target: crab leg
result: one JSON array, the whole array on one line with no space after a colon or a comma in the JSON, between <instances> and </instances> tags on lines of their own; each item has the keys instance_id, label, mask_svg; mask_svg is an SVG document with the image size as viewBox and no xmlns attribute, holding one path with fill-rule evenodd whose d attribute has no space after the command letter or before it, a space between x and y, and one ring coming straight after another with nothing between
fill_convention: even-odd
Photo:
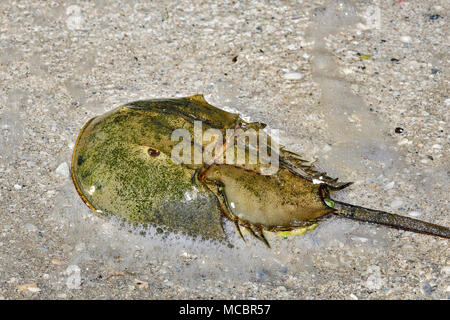
<instances>
[{"instance_id":1,"label":"crab leg","mask_svg":"<svg viewBox=\"0 0 450 320\"><path fill-rule=\"evenodd\" d=\"M261 240L265 243L268 248L272 248L271 247L269 243L264 234L264 232L262 228L259 228L258 232L259 231L260 240Z\"/></svg>"},{"instance_id":2,"label":"crab leg","mask_svg":"<svg viewBox=\"0 0 450 320\"><path fill-rule=\"evenodd\" d=\"M239 225L238 219L237 218L234 222L236 228L240 236L244 242L246 242L245 238L244 238Z\"/></svg>"}]
</instances>

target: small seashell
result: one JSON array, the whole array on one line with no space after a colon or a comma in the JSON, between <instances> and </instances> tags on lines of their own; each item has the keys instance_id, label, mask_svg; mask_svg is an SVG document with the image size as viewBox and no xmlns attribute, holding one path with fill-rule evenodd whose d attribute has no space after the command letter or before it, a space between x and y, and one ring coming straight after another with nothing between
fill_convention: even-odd
<instances>
[{"instance_id":1,"label":"small seashell","mask_svg":"<svg viewBox=\"0 0 450 320\"><path fill-rule=\"evenodd\" d=\"M288 72L290 73L285 73L283 76L284 79L289 80L299 80L303 78L303 75L301 73L297 72Z\"/></svg>"}]
</instances>

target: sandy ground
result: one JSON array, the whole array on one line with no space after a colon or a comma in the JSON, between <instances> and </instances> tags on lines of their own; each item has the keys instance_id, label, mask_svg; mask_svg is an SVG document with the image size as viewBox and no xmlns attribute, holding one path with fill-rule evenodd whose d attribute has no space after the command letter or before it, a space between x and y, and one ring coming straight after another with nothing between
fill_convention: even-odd
<instances>
[{"instance_id":1,"label":"sandy ground","mask_svg":"<svg viewBox=\"0 0 450 320\"><path fill-rule=\"evenodd\" d=\"M305 236L286 239L272 239L272 250L252 240L244 244L228 226L236 248L174 236L162 239L150 231L145 235L117 223L94 216L77 197L69 177L70 157L79 128L90 118L125 103L139 99L187 96L202 92L212 105L237 111L255 121L261 121L280 131L281 142L330 174L356 183L336 196L341 200L410 216L449 226L449 154L448 123L449 111L449 56L448 1L254 1L242 2L141 1L4 1L0 2L0 130L0 299L144 299L227 298L268 299L449 299L450 295L450 268L448 240L333 218Z\"/></svg>"}]
</instances>

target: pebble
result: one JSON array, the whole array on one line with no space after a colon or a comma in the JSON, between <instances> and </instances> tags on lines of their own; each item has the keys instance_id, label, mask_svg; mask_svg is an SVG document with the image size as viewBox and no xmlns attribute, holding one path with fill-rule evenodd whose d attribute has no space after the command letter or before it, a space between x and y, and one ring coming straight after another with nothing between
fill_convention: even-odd
<instances>
[{"instance_id":1,"label":"pebble","mask_svg":"<svg viewBox=\"0 0 450 320\"><path fill-rule=\"evenodd\" d=\"M444 102L447 107L450 106L450 98L447 98Z\"/></svg>"},{"instance_id":2,"label":"pebble","mask_svg":"<svg viewBox=\"0 0 450 320\"><path fill-rule=\"evenodd\" d=\"M354 294L352 294L354 293L350 294L350 298L352 298L354 300L358 300L358 297Z\"/></svg>"},{"instance_id":3,"label":"pebble","mask_svg":"<svg viewBox=\"0 0 450 320\"><path fill-rule=\"evenodd\" d=\"M441 272L447 274L445 275L450 275L450 266L446 266L442 268L441 271Z\"/></svg>"},{"instance_id":4,"label":"pebble","mask_svg":"<svg viewBox=\"0 0 450 320\"><path fill-rule=\"evenodd\" d=\"M81 287L81 269L76 265L69 265L65 271L65 274L69 276L68 277L66 281L66 285L68 289L80 289Z\"/></svg>"},{"instance_id":5,"label":"pebble","mask_svg":"<svg viewBox=\"0 0 450 320\"><path fill-rule=\"evenodd\" d=\"M14 187L17 191L18 190L22 189L22 186L21 186L17 184L15 184Z\"/></svg>"},{"instance_id":6,"label":"pebble","mask_svg":"<svg viewBox=\"0 0 450 320\"><path fill-rule=\"evenodd\" d=\"M290 73L285 73L283 76L284 79L291 80L299 80L303 78L303 75L301 73L297 72L288 72Z\"/></svg>"},{"instance_id":7,"label":"pebble","mask_svg":"<svg viewBox=\"0 0 450 320\"><path fill-rule=\"evenodd\" d=\"M66 20L66 24L68 29L73 30L81 30L83 27L84 22L84 18L82 14L81 13L81 8L76 5L72 5L66 8L66 14L68 17Z\"/></svg>"},{"instance_id":8,"label":"pebble","mask_svg":"<svg viewBox=\"0 0 450 320\"><path fill-rule=\"evenodd\" d=\"M430 284L428 283L424 283L422 286L421 290L423 294L430 295L432 292L432 288Z\"/></svg>"},{"instance_id":9,"label":"pebble","mask_svg":"<svg viewBox=\"0 0 450 320\"><path fill-rule=\"evenodd\" d=\"M65 162L64 162L60 164L55 171L56 174L62 177L68 178L70 175L69 167L67 163Z\"/></svg>"},{"instance_id":10,"label":"pebble","mask_svg":"<svg viewBox=\"0 0 450 320\"><path fill-rule=\"evenodd\" d=\"M410 141L406 138L404 138L398 142L398 145L401 145L399 146L407 144L412 144L412 141Z\"/></svg>"},{"instance_id":11,"label":"pebble","mask_svg":"<svg viewBox=\"0 0 450 320\"><path fill-rule=\"evenodd\" d=\"M25 283L27 284L22 284L18 286L17 285L17 290L20 291L24 292L26 291L34 293L37 293L41 291L42 290L38 287L37 283Z\"/></svg>"},{"instance_id":12,"label":"pebble","mask_svg":"<svg viewBox=\"0 0 450 320\"><path fill-rule=\"evenodd\" d=\"M395 184L395 182L393 181L385 185L383 189L385 190L389 190L393 188Z\"/></svg>"},{"instance_id":13,"label":"pebble","mask_svg":"<svg viewBox=\"0 0 450 320\"><path fill-rule=\"evenodd\" d=\"M407 214L412 217L417 217L422 215L422 213L418 211L412 211Z\"/></svg>"},{"instance_id":14,"label":"pebble","mask_svg":"<svg viewBox=\"0 0 450 320\"><path fill-rule=\"evenodd\" d=\"M432 147L432 149L442 149L442 146L439 144L434 144Z\"/></svg>"},{"instance_id":15,"label":"pebble","mask_svg":"<svg viewBox=\"0 0 450 320\"><path fill-rule=\"evenodd\" d=\"M67 263L57 258L53 258L51 261L52 264L54 265L58 265L58 266L66 264Z\"/></svg>"},{"instance_id":16,"label":"pebble","mask_svg":"<svg viewBox=\"0 0 450 320\"><path fill-rule=\"evenodd\" d=\"M190 252L183 251L180 255L180 256L184 261L189 262L187 261L192 261L197 259L197 256L193 254L188 253Z\"/></svg>"},{"instance_id":17,"label":"pebble","mask_svg":"<svg viewBox=\"0 0 450 320\"><path fill-rule=\"evenodd\" d=\"M410 43L411 41L411 37L409 36L401 36L400 39L401 42L406 43Z\"/></svg>"},{"instance_id":18,"label":"pebble","mask_svg":"<svg viewBox=\"0 0 450 320\"><path fill-rule=\"evenodd\" d=\"M401 207L403 205L403 201L398 199L395 200L390 203L391 208L395 208L393 209Z\"/></svg>"},{"instance_id":19,"label":"pebble","mask_svg":"<svg viewBox=\"0 0 450 320\"><path fill-rule=\"evenodd\" d=\"M433 68L431 69L431 73L432 75L436 74L440 72L440 70L435 68Z\"/></svg>"},{"instance_id":20,"label":"pebble","mask_svg":"<svg viewBox=\"0 0 450 320\"><path fill-rule=\"evenodd\" d=\"M384 282L381 276L380 267L375 265L371 266L369 266L368 271L370 274L365 283L365 285L368 289L373 290L377 290L381 289L384 283Z\"/></svg>"},{"instance_id":21,"label":"pebble","mask_svg":"<svg viewBox=\"0 0 450 320\"><path fill-rule=\"evenodd\" d=\"M428 16L430 20L436 20L440 18L441 18L443 17L438 14L429 14Z\"/></svg>"},{"instance_id":22,"label":"pebble","mask_svg":"<svg viewBox=\"0 0 450 320\"><path fill-rule=\"evenodd\" d=\"M341 70L344 75L348 75L353 73L353 70L350 68L342 68Z\"/></svg>"}]
</instances>

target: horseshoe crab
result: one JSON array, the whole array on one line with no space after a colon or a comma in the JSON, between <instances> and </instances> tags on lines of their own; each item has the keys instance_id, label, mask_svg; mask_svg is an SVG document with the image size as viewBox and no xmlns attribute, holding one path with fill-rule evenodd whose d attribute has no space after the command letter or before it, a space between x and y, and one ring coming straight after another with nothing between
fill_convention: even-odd
<instances>
[{"instance_id":1,"label":"horseshoe crab","mask_svg":"<svg viewBox=\"0 0 450 320\"><path fill-rule=\"evenodd\" d=\"M149 224L157 227L158 232L164 230L183 233L191 236L222 240L227 238L221 223L224 217L232 221L243 239L241 228L247 229L251 234L269 246L265 233L281 233L296 230L311 230L322 219L334 214L347 218L380 224L396 228L450 238L450 230L445 227L406 217L352 205L330 199L330 193L344 188L352 184L341 182L315 170L314 166L308 164L298 155L282 148L274 149L275 141L268 136L270 156L276 156L278 166L273 174L265 174L268 164L258 159L256 163L226 163L219 161L181 162L173 156L173 150L179 146L180 136L172 136L177 129L182 129L192 136L196 136L196 123L202 122L201 134L213 128L222 137L226 136L225 142L216 140L214 155L226 151L243 152L245 160L249 159L252 147L233 143L245 129L262 130L266 125L256 122L246 122L236 114L227 112L209 105L201 94L189 97L176 99L159 99L129 103L88 121L81 130L76 141L72 159L72 178L76 189L83 201L97 213L119 216L131 222ZM204 140L193 140L184 145L183 154L195 150L205 151L207 146Z\"/></svg>"}]
</instances>

